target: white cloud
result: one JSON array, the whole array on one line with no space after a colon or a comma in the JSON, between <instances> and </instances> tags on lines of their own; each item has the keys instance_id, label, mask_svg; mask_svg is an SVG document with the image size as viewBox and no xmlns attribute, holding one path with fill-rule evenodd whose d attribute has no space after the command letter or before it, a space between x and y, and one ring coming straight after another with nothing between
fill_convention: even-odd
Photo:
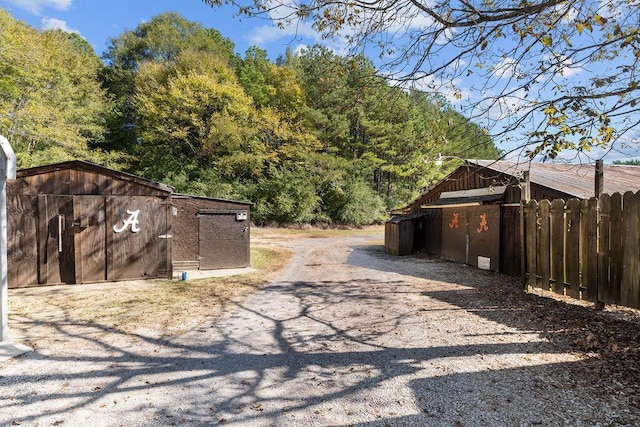
<instances>
[{"instance_id":1,"label":"white cloud","mask_svg":"<svg viewBox=\"0 0 640 427\"><path fill-rule=\"evenodd\" d=\"M72 5L72 0L7 0L11 3L35 15L40 15L43 9L48 8L52 8L59 11L66 10Z\"/></svg>"},{"instance_id":2,"label":"white cloud","mask_svg":"<svg viewBox=\"0 0 640 427\"><path fill-rule=\"evenodd\" d=\"M296 39L306 37L313 39L315 41L319 41L320 37L317 32L312 29L310 25L301 23L295 26L287 26L282 29L272 25L267 25L256 27L253 33L247 38L251 43L260 46L285 38Z\"/></svg>"},{"instance_id":3,"label":"white cloud","mask_svg":"<svg viewBox=\"0 0 640 427\"><path fill-rule=\"evenodd\" d=\"M303 52L309 49L309 46L305 44L299 44L293 49L293 53L297 56L301 55Z\"/></svg>"},{"instance_id":4,"label":"white cloud","mask_svg":"<svg viewBox=\"0 0 640 427\"><path fill-rule=\"evenodd\" d=\"M520 70L518 64L516 60L512 58L508 58L504 57L506 58L502 58L500 62L494 66L493 66L491 70L494 76L498 78L509 78L516 77L520 74Z\"/></svg>"},{"instance_id":5,"label":"white cloud","mask_svg":"<svg viewBox=\"0 0 640 427\"><path fill-rule=\"evenodd\" d=\"M508 95L497 94L488 92L482 94L483 97L481 101L474 105L473 110L473 116L484 117L492 121L499 121L517 118L523 110L531 107L531 101L526 100L526 92L523 88L511 91L504 90Z\"/></svg>"},{"instance_id":6,"label":"white cloud","mask_svg":"<svg viewBox=\"0 0 640 427\"><path fill-rule=\"evenodd\" d=\"M42 29L47 30L51 30L58 29L68 33L79 33L79 31L68 27L67 23L66 21L54 18L42 18L41 23L42 21Z\"/></svg>"},{"instance_id":7,"label":"white cloud","mask_svg":"<svg viewBox=\"0 0 640 427\"><path fill-rule=\"evenodd\" d=\"M449 80L445 80L439 79L434 76L427 76L412 82L414 88L426 92L433 93L437 93L445 97L446 100L453 105L464 103L466 103L471 99L472 95L471 91L462 87L462 79L457 78Z\"/></svg>"},{"instance_id":8,"label":"white cloud","mask_svg":"<svg viewBox=\"0 0 640 427\"><path fill-rule=\"evenodd\" d=\"M617 0L601 0L599 5L598 12L601 15L607 18L612 18L618 20L622 19L627 16L630 16L630 10L629 5L632 3L626 4L625 2Z\"/></svg>"},{"instance_id":9,"label":"white cloud","mask_svg":"<svg viewBox=\"0 0 640 427\"><path fill-rule=\"evenodd\" d=\"M549 70L549 72L553 72L556 76L557 75L567 78L576 76L584 71L584 67L580 65L575 65L572 59L562 55L557 54L554 56L546 55L542 58L542 62Z\"/></svg>"},{"instance_id":10,"label":"white cloud","mask_svg":"<svg viewBox=\"0 0 640 427\"><path fill-rule=\"evenodd\" d=\"M564 25L570 24L575 21L575 20L578 15L578 10L570 3L566 4L562 3L555 6L552 10L557 16L562 16L561 21Z\"/></svg>"}]
</instances>

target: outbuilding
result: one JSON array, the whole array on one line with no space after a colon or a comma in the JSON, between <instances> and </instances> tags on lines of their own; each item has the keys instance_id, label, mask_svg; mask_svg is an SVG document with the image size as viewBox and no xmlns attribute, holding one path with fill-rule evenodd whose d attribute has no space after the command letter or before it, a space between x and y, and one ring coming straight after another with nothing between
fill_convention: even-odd
<instances>
[{"instance_id":1,"label":"outbuilding","mask_svg":"<svg viewBox=\"0 0 640 427\"><path fill-rule=\"evenodd\" d=\"M247 267L250 262L250 228L251 220L250 211L252 203L244 201L239 201L180 194L173 194L173 203L175 208L173 249L174 269L179 270L198 269L203 270Z\"/></svg>"},{"instance_id":2,"label":"outbuilding","mask_svg":"<svg viewBox=\"0 0 640 427\"><path fill-rule=\"evenodd\" d=\"M148 278L172 278L172 188L166 185L83 161L70 161L62 163L20 170L15 179L7 182L8 280L11 288L42 285L69 284Z\"/></svg>"},{"instance_id":3,"label":"outbuilding","mask_svg":"<svg viewBox=\"0 0 640 427\"><path fill-rule=\"evenodd\" d=\"M488 160L467 160L447 177L425 191L422 195L405 207L396 211L386 227L385 249L390 253L397 252L397 248L404 248L403 255L420 249L441 257L473 266L519 276L522 270L521 233L521 200L561 199L566 200L572 198L585 199L596 195L596 166L586 164L522 163ZM640 166L603 165L603 192L610 194L615 192L636 191L640 188ZM405 229L412 227L414 232L399 232L400 225ZM410 243L402 239L413 239Z\"/></svg>"}]
</instances>

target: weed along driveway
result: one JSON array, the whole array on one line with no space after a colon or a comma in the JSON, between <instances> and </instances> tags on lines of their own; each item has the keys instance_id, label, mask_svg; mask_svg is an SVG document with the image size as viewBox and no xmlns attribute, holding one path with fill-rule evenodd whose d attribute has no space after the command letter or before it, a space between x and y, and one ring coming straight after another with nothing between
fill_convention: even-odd
<instances>
[{"instance_id":1,"label":"weed along driveway","mask_svg":"<svg viewBox=\"0 0 640 427\"><path fill-rule=\"evenodd\" d=\"M126 316L114 324L100 318L89 320L57 311L15 319L25 337L45 323L53 325L47 336L40 337L47 345L21 357L0 363L0 425L211 425L254 426L363 425L446 426L517 425L635 425L640 423L637 340L640 328L636 312L609 309L598 312L588 307L521 292L519 280L431 258L391 257L383 253L380 229L315 238L316 234L257 230L255 247L291 249L293 256L276 277L250 294L225 296L220 314L198 308L197 300L181 304L184 312L197 313L187 317L177 314L182 330L171 324L126 326ZM14 305L34 297L15 293Z\"/></svg>"}]
</instances>

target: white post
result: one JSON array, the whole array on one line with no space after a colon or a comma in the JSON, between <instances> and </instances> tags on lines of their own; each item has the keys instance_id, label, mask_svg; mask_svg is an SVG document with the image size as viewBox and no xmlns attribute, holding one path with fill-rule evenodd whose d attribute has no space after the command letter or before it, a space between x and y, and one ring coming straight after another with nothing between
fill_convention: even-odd
<instances>
[{"instance_id":1,"label":"white post","mask_svg":"<svg viewBox=\"0 0 640 427\"><path fill-rule=\"evenodd\" d=\"M0 343L8 340L8 284L7 277L8 273L7 264L7 226L6 203L6 183L7 179L15 179L17 166L15 153L6 138L0 135Z\"/></svg>"}]
</instances>

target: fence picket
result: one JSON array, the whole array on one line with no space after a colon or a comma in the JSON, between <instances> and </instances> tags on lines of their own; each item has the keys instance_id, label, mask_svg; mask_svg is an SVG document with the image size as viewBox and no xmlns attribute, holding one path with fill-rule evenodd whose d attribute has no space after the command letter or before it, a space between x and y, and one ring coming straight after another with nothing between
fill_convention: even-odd
<instances>
[{"instance_id":1,"label":"fence picket","mask_svg":"<svg viewBox=\"0 0 640 427\"><path fill-rule=\"evenodd\" d=\"M564 204L563 200L557 199L551 202L550 215L550 248L551 276L553 283L553 291L564 296L564 283L565 279L564 274Z\"/></svg>"},{"instance_id":2,"label":"fence picket","mask_svg":"<svg viewBox=\"0 0 640 427\"><path fill-rule=\"evenodd\" d=\"M595 197L582 201L582 207L581 234L581 272L582 286L585 288L583 293L582 298L592 302L598 302L598 275L597 264L598 260L597 243L597 217L598 201Z\"/></svg>"},{"instance_id":3,"label":"fence picket","mask_svg":"<svg viewBox=\"0 0 640 427\"><path fill-rule=\"evenodd\" d=\"M623 252L625 237L625 228L623 210L623 196L619 193L614 193L611 197L610 252L610 293L611 303L620 304L621 287L622 283L623 259Z\"/></svg>"},{"instance_id":4,"label":"fence picket","mask_svg":"<svg viewBox=\"0 0 640 427\"><path fill-rule=\"evenodd\" d=\"M567 295L580 300L580 220L581 202L577 199L569 199L566 204L565 219L565 252L564 256L565 264L565 277L567 285Z\"/></svg>"},{"instance_id":5,"label":"fence picket","mask_svg":"<svg viewBox=\"0 0 640 427\"><path fill-rule=\"evenodd\" d=\"M541 287L545 290L550 290L550 216L550 202L546 199L539 202L538 229L538 257L537 255L538 272L541 277Z\"/></svg>"},{"instance_id":6,"label":"fence picket","mask_svg":"<svg viewBox=\"0 0 640 427\"><path fill-rule=\"evenodd\" d=\"M525 224L526 236L527 236L525 249L526 255L526 271L528 272L527 287L531 288L537 286L537 265L536 260L537 250L537 213L538 203L534 200L530 200L526 206Z\"/></svg>"},{"instance_id":7,"label":"fence picket","mask_svg":"<svg viewBox=\"0 0 640 427\"><path fill-rule=\"evenodd\" d=\"M626 192L623 197L623 209L624 213L625 233L623 249L623 261L621 291L621 304L628 307L640 308L640 261L638 257L640 246L639 242L640 226L640 194L637 195L630 192Z\"/></svg>"},{"instance_id":8,"label":"fence picket","mask_svg":"<svg viewBox=\"0 0 640 427\"><path fill-rule=\"evenodd\" d=\"M609 267L610 263L610 248L611 226L611 196L604 194L599 198L598 205L598 251L598 264L597 279L598 301L605 303L615 304L615 294L613 293L609 275L610 271Z\"/></svg>"}]
</instances>

